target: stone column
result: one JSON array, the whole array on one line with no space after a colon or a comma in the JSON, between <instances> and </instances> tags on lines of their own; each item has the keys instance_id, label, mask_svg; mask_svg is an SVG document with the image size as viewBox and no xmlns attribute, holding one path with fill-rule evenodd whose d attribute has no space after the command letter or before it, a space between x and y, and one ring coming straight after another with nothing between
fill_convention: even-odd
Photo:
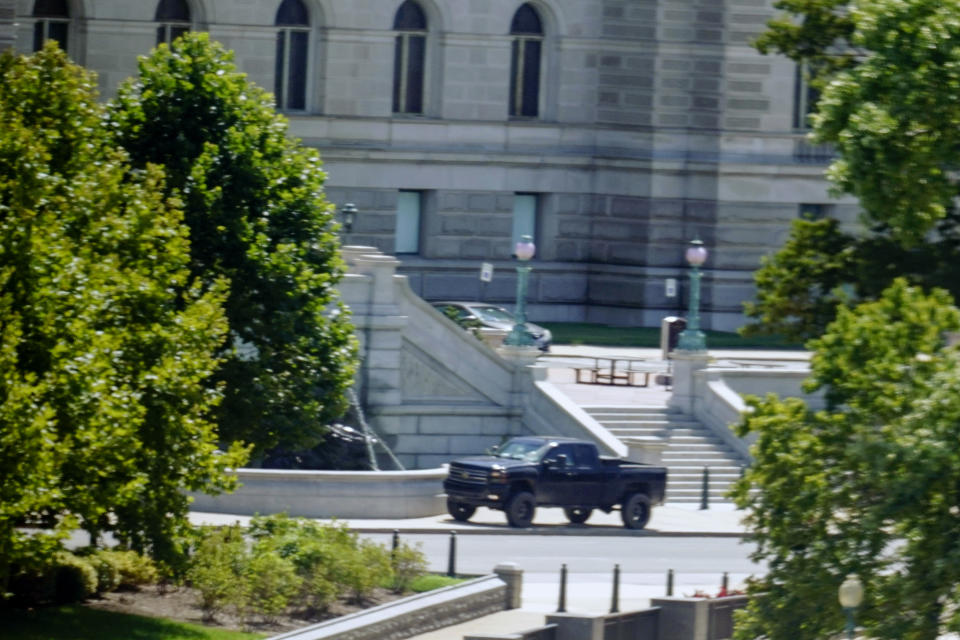
<instances>
[{"instance_id":1,"label":"stone column","mask_svg":"<svg viewBox=\"0 0 960 640\"><path fill-rule=\"evenodd\" d=\"M693 415L698 392L695 373L707 367L710 357L707 351L692 351L674 350L672 354L672 394L668 404L670 408L675 409L687 414Z\"/></svg>"},{"instance_id":2,"label":"stone column","mask_svg":"<svg viewBox=\"0 0 960 640\"><path fill-rule=\"evenodd\" d=\"M497 565L494 569L494 573L507 585L506 602L505 609L519 609L522 605L523 570L515 563L509 562L505 562Z\"/></svg>"},{"instance_id":3,"label":"stone column","mask_svg":"<svg viewBox=\"0 0 960 640\"><path fill-rule=\"evenodd\" d=\"M358 288L354 295L366 295L366 299L346 300L354 313L353 320L358 332L361 343L362 370L359 377L364 391L364 403L370 406L397 405L402 403L400 371L400 360L402 344L402 332L407 320L406 316L401 316L397 304L394 279L397 265L401 263L391 256L369 253L367 247L348 247L348 261L352 264L350 273L367 277L366 287Z\"/></svg>"},{"instance_id":4,"label":"stone column","mask_svg":"<svg viewBox=\"0 0 960 640\"><path fill-rule=\"evenodd\" d=\"M513 415L511 420L510 433L518 435L523 433L523 424L528 395L530 394L534 379L541 367L535 365L540 352L538 348L529 346L503 345L495 350L503 359L514 365L511 383L509 406Z\"/></svg>"}]
</instances>

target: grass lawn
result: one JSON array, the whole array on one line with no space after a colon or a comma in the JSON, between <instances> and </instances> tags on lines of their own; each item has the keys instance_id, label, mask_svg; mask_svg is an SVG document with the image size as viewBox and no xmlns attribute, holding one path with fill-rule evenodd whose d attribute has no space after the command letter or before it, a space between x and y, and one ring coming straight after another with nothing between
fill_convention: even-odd
<instances>
[{"instance_id":1,"label":"grass lawn","mask_svg":"<svg viewBox=\"0 0 960 640\"><path fill-rule=\"evenodd\" d=\"M554 345L586 345L660 348L660 329L648 327L623 327L586 323L558 323L538 322L552 332ZM803 349L802 345L788 342L776 336L743 337L735 333L706 330L706 341L709 348L745 349Z\"/></svg>"},{"instance_id":2,"label":"grass lawn","mask_svg":"<svg viewBox=\"0 0 960 640\"><path fill-rule=\"evenodd\" d=\"M31 611L9 610L0 613L0 623L4 640L249 640L265 638L265 634L247 633L208 628L204 626L92 609L81 606L65 606L40 608Z\"/></svg>"}]
</instances>

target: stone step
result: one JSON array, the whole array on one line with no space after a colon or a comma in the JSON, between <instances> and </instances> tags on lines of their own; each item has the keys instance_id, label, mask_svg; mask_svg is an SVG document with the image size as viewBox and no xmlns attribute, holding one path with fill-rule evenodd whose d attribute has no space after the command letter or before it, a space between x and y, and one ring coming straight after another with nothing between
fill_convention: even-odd
<instances>
[{"instance_id":1,"label":"stone step","mask_svg":"<svg viewBox=\"0 0 960 640\"><path fill-rule=\"evenodd\" d=\"M725 496L733 483L740 477L742 461L739 455L693 417L664 407L604 406L584 406L584 410L616 437L622 439L634 437L657 438L666 445L661 462L668 470L667 500L696 502L702 499L703 479L703 467L709 467L708 494L710 500L722 502L730 500Z\"/></svg>"},{"instance_id":2,"label":"stone step","mask_svg":"<svg viewBox=\"0 0 960 640\"><path fill-rule=\"evenodd\" d=\"M682 415L681 411L659 405L584 405L580 407L588 413L626 413L630 414L637 413L663 413L675 415Z\"/></svg>"}]
</instances>

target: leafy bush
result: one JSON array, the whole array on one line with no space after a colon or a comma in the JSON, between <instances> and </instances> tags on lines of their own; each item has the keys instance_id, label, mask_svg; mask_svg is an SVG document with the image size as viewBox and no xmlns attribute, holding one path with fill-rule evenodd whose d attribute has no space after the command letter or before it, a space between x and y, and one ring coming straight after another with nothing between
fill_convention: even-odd
<instances>
[{"instance_id":1,"label":"leafy bush","mask_svg":"<svg viewBox=\"0 0 960 640\"><path fill-rule=\"evenodd\" d=\"M200 538L187 571L187 580L199 593L199 604L206 620L210 620L227 606L244 597L244 570L248 554L242 530L238 525L221 528L202 528L199 533Z\"/></svg>"},{"instance_id":2,"label":"leafy bush","mask_svg":"<svg viewBox=\"0 0 960 640\"><path fill-rule=\"evenodd\" d=\"M419 543L413 546L402 541L393 552L391 558L393 577L392 587L395 592L400 593L410 590L413 581L427 572L427 561Z\"/></svg>"},{"instance_id":3,"label":"leafy bush","mask_svg":"<svg viewBox=\"0 0 960 640\"><path fill-rule=\"evenodd\" d=\"M260 553L252 556L247 564L244 574L246 585L244 601L240 608L244 610L261 616L266 621L273 621L288 608L290 602L300 591L303 580L297 573L294 565L290 560L271 553Z\"/></svg>"},{"instance_id":4,"label":"leafy bush","mask_svg":"<svg viewBox=\"0 0 960 640\"><path fill-rule=\"evenodd\" d=\"M295 602L299 608L312 611L323 611L337 598L347 594L357 601L367 600L380 585L392 587L399 592L408 589L412 581L425 572L426 562L420 549L403 543L393 554L382 545L361 539L344 524L336 523L322 524L311 520L276 516L255 517L246 531L237 526L218 529L201 529L187 576L189 583L199 591L201 608L208 619L231 604L244 619L256 614L268 620L281 614Z\"/></svg>"},{"instance_id":5,"label":"leafy bush","mask_svg":"<svg viewBox=\"0 0 960 640\"><path fill-rule=\"evenodd\" d=\"M97 584L96 593L100 594L110 592L118 589L121 583L120 571L115 563L103 552L99 552L86 558L87 560L95 570L97 575Z\"/></svg>"},{"instance_id":6,"label":"leafy bush","mask_svg":"<svg viewBox=\"0 0 960 640\"><path fill-rule=\"evenodd\" d=\"M344 583L350 592L353 600L359 603L370 597L377 586L385 581L391 581L393 577L390 559L390 553L383 546L368 540L360 540L353 553L347 556L345 564L347 570L343 578Z\"/></svg>"},{"instance_id":7,"label":"leafy bush","mask_svg":"<svg viewBox=\"0 0 960 640\"><path fill-rule=\"evenodd\" d=\"M57 556L53 571L55 588L54 595L54 601L58 604L69 604L77 602L81 602L97 591L98 581L97 572L91 564L84 559L68 552L63 552Z\"/></svg>"},{"instance_id":8,"label":"leafy bush","mask_svg":"<svg viewBox=\"0 0 960 640\"><path fill-rule=\"evenodd\" d=\"M95 556L114 567L118 575L118 583L117 588L137 588L141 586L155 583L159 577L159 572L156 565L152 559L148 557L131 550L109 549L98 552Z\"/></svg>"}]
</instances>

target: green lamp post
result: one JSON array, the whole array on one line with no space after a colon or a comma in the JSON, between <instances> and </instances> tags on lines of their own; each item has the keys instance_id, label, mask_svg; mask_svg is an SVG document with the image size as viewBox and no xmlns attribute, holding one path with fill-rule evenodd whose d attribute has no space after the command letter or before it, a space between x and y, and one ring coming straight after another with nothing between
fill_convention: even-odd
<instances>
[{"instance_id":1,"label":"green lamp post","mask_svg":"<svg viewBox=\"0 0 960 640\"><path fill-rule=\"evenodd\" d=\"M699 352L706 350L705 334L700 329L700 316L699 312L700 300L700 286L701 276L700 267L706 260L709 254L699 238L691 241L685 253L686 260L691 267L690 276L690 288L688 322L685 330L680 334L677 346L678 350Z\"/></svg>"},{"instance_id":2,"label":"green lamp post","mask_svg":"<svg viewBox=\"0 0 960 640\"><path fill-rule=\"evenodd\" d=\"M532 269L528 265L530 259L534 256L536 248L530 235L525 235L515 244L514 253L521 265L516 268L517 274L517 297L515 313L516 322L511 331L504 340L504 344L509 346L522 347L534 346L534 339L525 328L526 320L525 301L529 274Z\"/></svg>"}]
</instances>

